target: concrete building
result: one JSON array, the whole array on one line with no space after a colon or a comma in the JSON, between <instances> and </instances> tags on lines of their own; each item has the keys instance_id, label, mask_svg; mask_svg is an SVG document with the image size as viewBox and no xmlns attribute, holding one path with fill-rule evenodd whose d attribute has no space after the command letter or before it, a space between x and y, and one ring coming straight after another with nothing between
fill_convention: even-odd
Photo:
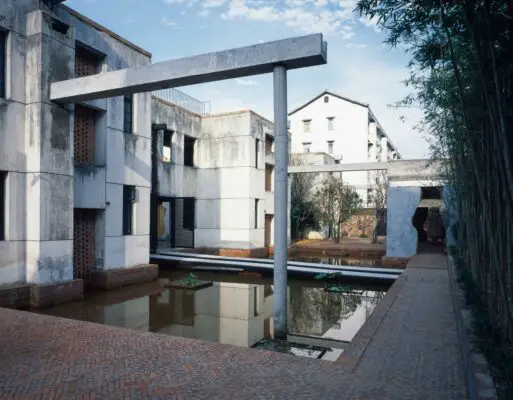
<instances>
[{"instance_id":1,"label":"concrete building","mask_svg":"<svg viewBox=\"0 0 513 400\"><path fill-rule=\"evenodd\" d=\"M292 135L292 153L326 153L332 156L336 163L350 163L384 161L400 159L400 154L391 141L368 105L339 95L333 92L326 90L289 113L290 127ZM371 207L372 186L376 177L374 172L347 172L342 176L346 182L356 188L364 205Z\"/></svg>"},{"instance_id":2,"label":"concrete building","mask_svg":"<svg viewBox=\"0 0 513 400\"><path fill-rule=\"evenodd\" d=\"M268 247L273 244L274 193L273 188L274 152L274 132L272 122L249 110L215 115L200 116L154 96L152 110L153 125L161 128L154 137L157 156L154 161L156 172L157 204L158 250L181 247L190 248L201 248L225 254L266 255Z\"/></svg>"},{"instance_id":3,"label":"concrete building","mask_svg":"<svg viewBox=\"0 0 513 400\"><path fill-rule=\"evenodd\" d=\"M273 123L249 111L211 116L196 114L145 93L79 102L69 105L49 100L51 82L151 64L151 54L57 1L9 0L0 4L0 283L24 291L23 300L39 306L82 298L83 286L113 287L157 278L157 267L149 264L151 227L158 236L156 241L163 247L202 247L265 252L273 243Z\"/></svg>"}]
</instances>

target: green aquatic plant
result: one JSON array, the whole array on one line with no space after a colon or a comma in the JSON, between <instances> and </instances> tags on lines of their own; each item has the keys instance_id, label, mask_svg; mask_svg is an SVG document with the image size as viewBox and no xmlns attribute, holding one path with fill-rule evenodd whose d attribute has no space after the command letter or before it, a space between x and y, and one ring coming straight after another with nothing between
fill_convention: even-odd
<instances>
[{"instance_id":1,"label":"green aquatic plant","mask_svg":"<svg viewBox=\"0 0 513 400\"><path fill-rule=\"evenodd\" d=\"M185 283L189 286L194 286L198 284L199 282L199 280L197 276L192 273L189 273L185 279Z\"/></svg>"}]
</instances>

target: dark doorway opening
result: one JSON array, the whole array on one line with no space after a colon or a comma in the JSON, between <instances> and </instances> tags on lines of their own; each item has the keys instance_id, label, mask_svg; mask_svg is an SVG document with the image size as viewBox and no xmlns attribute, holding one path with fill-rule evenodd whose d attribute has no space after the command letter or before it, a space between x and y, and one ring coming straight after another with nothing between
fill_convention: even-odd
<instances>
[{"instance_id":1,"label":"dark doorway opening","mask_svg":"<svg viewBox=\"0 0 513 400\"><path fill-rule=\"evenodd\" d=\"M155 227L152 231L152 235L156 235L157 249L159 251L168 250L172 248L194 248L195 210L195 198L189 197L185 198L165 197L159 197L156 206L157 210L154 214L154 219L153 223Z\"/></svg>"}]
</instances>

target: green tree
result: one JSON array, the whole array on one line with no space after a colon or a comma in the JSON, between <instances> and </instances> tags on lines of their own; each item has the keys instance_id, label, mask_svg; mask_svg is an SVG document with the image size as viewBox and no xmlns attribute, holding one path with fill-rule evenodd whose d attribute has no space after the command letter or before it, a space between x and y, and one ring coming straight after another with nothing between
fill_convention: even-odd
<instances>
[{"instance_id":1,"label":"green tree","mask_svg":"<svg viewBox=\"0 0 513 400\"><path fill-rule=\"evenodd\" d=\"M331 237L337 244L340 240L342 232L342 223L349 219L356 211L362 207L362 203L358 194L354 188L344 183L342 177L329 174L323 179L315 193L314 197L317 210L317 215L320 223L326 226L330 226Z\"/></svg>"},{"instance_id":2,"label":"green tree","mask_svg":"<svg viewBox=\"0 0 513 400\"><path fill-rule=\"evenodd\" d=\"M421 107L425 115L418 129L429 136L433 157L445 160L443 168L447 186L451 187L453 206L458 216L457 233L457 250L462 266L472 279L488 311L490 337L498 338L508 349L513 346L513 213L513 66L513 0L358 0L357 12L377 21L388 33L387 43L392 46L400 45L406 48L410 58L411 75L407 82L412 91L410 95L397 105ZM509 393L513 397L513 384Z\"/></svg>"}]
</instances>

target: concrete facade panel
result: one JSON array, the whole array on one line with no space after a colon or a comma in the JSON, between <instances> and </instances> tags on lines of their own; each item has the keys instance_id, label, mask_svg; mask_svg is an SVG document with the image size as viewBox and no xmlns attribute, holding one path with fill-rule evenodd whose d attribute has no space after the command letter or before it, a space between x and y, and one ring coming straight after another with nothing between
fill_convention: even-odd
<instances>
[{"instance_id":1,"label":"concrete facade panel","mask_svg":"<svg viewBox=\"0 0 513 400\"><path fill-rule=\"evenodd\" d=\"M27 241L26 248L26 277L27 283L35 283L40 284L71 280L73 279L73 240L65 240L63 241Z\"/></svg>"},{"instance_id":2,"label":"concrete facade panel","mask_svg":"<svg viewBox=\"0 0 513 400\"><path fill-rule=\"evenodd\" d=\"M74 208L104 209L106 204L106 171L104 167L99 167L83 168L75 167L74 182Z\"/></svg>"},{"instance_id":3,"label":"concrete facade panel","mask_svg":"<svg viewBox=\"0 0 513 400\"><path fill-rule=\"evenodd\" d=\"M129 236L106 237L105 242L105 249L104 268L105 270L121 268L128 268L137 265L148 263L149 255L149 235L133 235Z\"/></svg>"}]
</instances>

